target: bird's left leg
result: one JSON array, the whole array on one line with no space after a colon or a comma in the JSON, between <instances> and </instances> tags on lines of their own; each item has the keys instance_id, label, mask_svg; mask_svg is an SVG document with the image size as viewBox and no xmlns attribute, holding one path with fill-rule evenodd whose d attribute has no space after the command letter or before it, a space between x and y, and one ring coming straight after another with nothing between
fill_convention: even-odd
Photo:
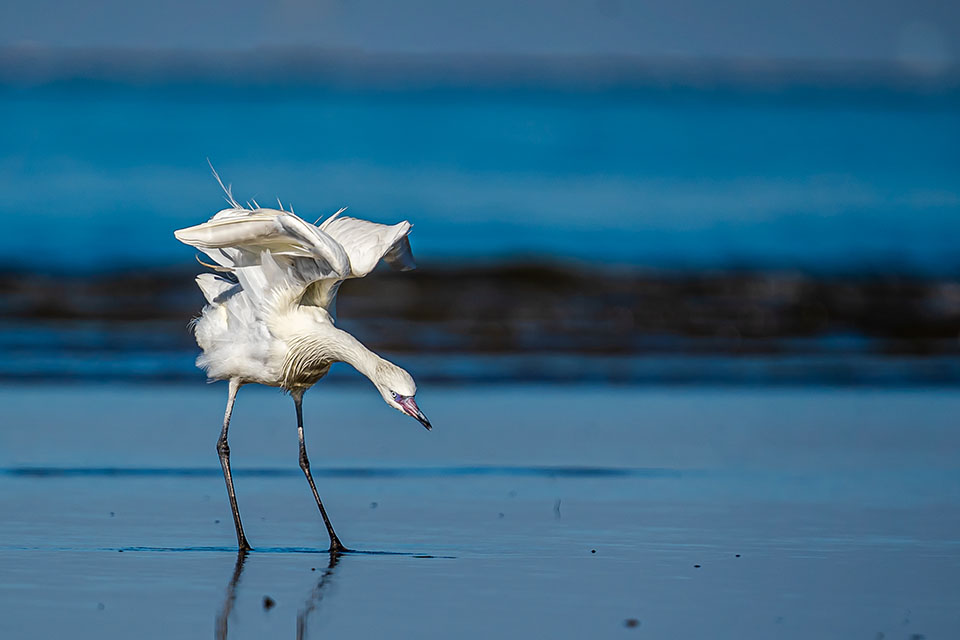
<instances>
[{"instance_id":1,"label":"bird's left leg","mask_svg":"<svg viewBox=\"0 0 960 640\"><path fill-rule=\"evenodd\" d=\"M244 534L236 499L230 466L230 449L228 443L228 431L233 408L237 393L241 385L239 378L231 378L229 384L228 399L221 434L217 443L217 449L221 464L235 525L238 542L238 547L241 552L250 550L251 548Z\"/></svg>"},{"instance_id":2,"label":"bird's left leg","mask_svg":"<svg viewBox=\"0 0 960 640\"><path fill-rule=\"evenodd\" d=\"M299 463L307 479L330 537L330 553L338 553L348 551L339 539L334 530L317 491L310 469L310 465L305 446L302 413L302 403L303 389L295 389L291 393L295 403L298 426L299 448Z\"/></svg>"}]
</instances>

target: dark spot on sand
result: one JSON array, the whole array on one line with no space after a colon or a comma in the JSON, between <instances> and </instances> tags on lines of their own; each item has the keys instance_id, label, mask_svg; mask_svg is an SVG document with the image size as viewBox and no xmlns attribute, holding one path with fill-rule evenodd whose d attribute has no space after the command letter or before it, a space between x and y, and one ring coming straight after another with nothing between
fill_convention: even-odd
<instances>
[{"instance_id":1,"label":"dark spot on sand","mask_svg":"<svg viewBox=\"0 0 960 640\"><path fill-rule=\"evenodd\" d=\"M694 568L699 568L697 569L701 568L701 565L700 564L696 564L695 563Z\"/></svg>"},{"instance_id":2,"label":"dark spot on sand","mask_svg":"<svg viewBox=\"0 0 960 640\"><path fill-rule=\"evenodd\" d=\"M594 554L596 553L596 549L591 549L591 553Z\"/></svg>"},{"instance_id":3,"label":"dark spot on sand","mask_svg":"<svg viewBox=\"0 0 960 640\"><path fill-rule=\"evenodd\" d=\"M378 507L378 503L374 501L375 502L371 502L369 506L370 509L375 509Z\"/></svg>"},{"instance_id":4,"label":"dark spot on sand","mask_svg":"<svg viewBox=\"0 0 960 640\"><path fill-rule=\"evenodd\" d=\"M310 569L312 570L310 571L316 571L316 568L314 567Z\"/></svg>"},{"instance_id":5,"label":"dark spot on sand","mask_svg":"<svg viewBox=\"0 0 960 640\"><path fill-rule=\"evenodd\" d=\"M214 521L217 525L218 523L219 525L220 521L219 519L215 519Z\"/></svg>"},{"instance_id":6,"label":"dark spot on sand","mask_svg":"<svg viewBox=\"0 0 960 640\"><path fill-rule=\"evenodd\" d=\"M633 618L629 618L624 621L624 625L629 628L637 628L640 624L640 620Z\"/></svg>"},{"instance_id":7,"label":"dark spot on sand","mask_svg":"<svg viewBox=\"0 0 960 640\"><path fill-rule=\"evenodd\" d=\"M123 551L124 550L120 549L119 548L118 553L123 553Z\"/></svg>"},{"instance_id":8,"label":"dark spot on sand","mask_svg":"<svg viewBox=\"0 0 960 640\"><path fill-rule=\"evenodd\" d=\"M266 611L272 608L277 604L270 596L264 596L263 601L263 607Z\"/></svg>"},{"instance_id":9,"label":"dark spot on sand","mask_svg":"<svg viewBox=\"0 0 960 640\"><path fill-rule=\"evenodd\" d=\"M739 558L740 556L741 558L741 554L735 554L735 557Z\"/></svg>"},{"instance_id":10,"label":"dark spot on sand","mask_svg":"<svg viewBox=\"0 0 960 640\"><path fill-rule=\"evenodd\" d=\"M97 609L102 611L103 610L105 609L105 606L103 602L97 604Z\"/></svg>"}]
</instances>

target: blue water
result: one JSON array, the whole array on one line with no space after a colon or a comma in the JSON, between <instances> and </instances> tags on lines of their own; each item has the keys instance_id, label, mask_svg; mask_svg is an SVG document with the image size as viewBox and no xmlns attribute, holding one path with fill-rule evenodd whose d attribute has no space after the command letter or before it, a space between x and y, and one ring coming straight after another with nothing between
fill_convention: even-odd
<instances>
[{"instance_id":1,"label":"blue water","mask_svg":"<svg viewBox=\"0 0 960 640\"><path fill-rule=\"evenodd\" d=\"M214 445L226 396L225 384L168 386L90 385L67 387L47 384L0 389L6 429L0 427L0 489L6 511L0 523L0 638L129 638L134 628L138 638L500 638L784 638L956 638L960 629L958 532L960 528L960 434L955 425L960 399L953 390L703 389L508 386L448 388L422 385L418 397L436 427L431 433L386 407L372 387L351 389L320 383L304 400L305 429L315 481L341 538L362 553L329 560L325 530L300 469L293 403L278 391L253 385L241 389L229 434L237 497L254 552L237 566L232 521ZM264 595L277 604L265 610Z\"/></svg>"},{"instance_id":2,"label":"blue water","mask_svg":"<svg viewBox=\"0 0 960 640\"><path fill-rule=\"evenodd\" d=\"M699 88L639 86L602 89L454 87L380 90L201 82L133 85L76 81L34 86L0 86L0 212L6 224L0 247L9 262L64 268L106 268L133 262L156 265L190 260L193 252L172 240L171 229L206 219L224 203L206 164L209 157L241 200L255 198L264 206L281 199L310 221L348 204L352 214L384 222L406 217L415 223L413 246L422 259L475 258L534 255L670 267L794 267L818 270L901 269L953 274L960 269L960 93L952 89L929 93L894 88L739 87Z\"/></svg>"}]
</instances>

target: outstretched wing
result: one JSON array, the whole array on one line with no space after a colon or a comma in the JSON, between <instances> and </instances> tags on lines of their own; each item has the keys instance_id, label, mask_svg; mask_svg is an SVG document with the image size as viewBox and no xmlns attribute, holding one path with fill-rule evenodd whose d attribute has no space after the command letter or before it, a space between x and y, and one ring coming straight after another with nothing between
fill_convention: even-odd
<instances>
[{"instance_id":1,"label":"outstretched wing","mask_svg":"<svg viewBox=\"0 0 960 640\"><path fill-rule=\"evenodd\" d=\"M201 250L219 264L229 269L246 266L258 262L257 257L265 250L279 256L312 258L329 277L343 278L349 276L349 259L338 242L316 227L307 223L294 214L270 209L227 209L218 213L208 222L176 231L175 235L178 240Z\"/></svg>"},{"instance_id":2,"label":"outstretched wing","mask_svg":"<svg viewBox=\"0 0 960 640\"><path fill-rule=\"evenodd\" d=\"M329 281L331 285L350 275L350 264L346 253L339 243L315 226L307 223L292 213L277 210L232 208L221 211L206 223L175 231L177 239L202 251L219 265L219 269L233 273L252 302L264 311L273 310L298 303L308 288L319 281Z\"/></svg>"},{"instance_id":3,"label":"outstretched wing","mask_svg":"<svg viewBox=\"0 0 960 640\"><path fill-rule=\"evenodd\" d=\"M406 221L390 226L347 217L331 217L318 227L307 223L292 213L277 210L232 208L219 212L208 222L174 232L177 239L202 251L216 263L218 270L232 272L253 303L265 312L300 303L321 306L332 313L336 293L342 280L351 277L362 277L371 271L381 259L398 268L409 269L415 267L407 236L412 226ZM227 291L226 282L208 278L198 284L212 303Z\"/></svg>"},{"instance_id":4,"label":"outstretched wing","mask_svg":"<svg viewBox=\"0 0 960 640\"><path fill-rule=\"evenodd\" d=\"M333 216L320 224L320 230L327 234L339 243L346 252L349 259L351 272L350 277L363 277L371 271L381 259L391 266L405 271L416 268L408 238L412 226L407 220L394 225L385 225L345 216Z\"/></svg>"}]
</instances>

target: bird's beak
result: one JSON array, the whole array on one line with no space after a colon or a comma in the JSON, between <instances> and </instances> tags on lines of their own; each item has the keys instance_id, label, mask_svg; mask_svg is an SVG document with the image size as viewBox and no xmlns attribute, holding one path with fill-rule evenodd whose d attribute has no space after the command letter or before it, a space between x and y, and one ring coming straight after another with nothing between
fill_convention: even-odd
<instances>
[{"instance_id":1,"label":"bird's beak","mask_svg":"<svg viewBox=\"0 0 960 640\"><path fill-rule=\"evenodd\" d=\"M400 399L399 403L406 414L418 420L427 430L431 430L432 427L429 421L419 408L413 396Z\"/></svg>"}]
</instances>

